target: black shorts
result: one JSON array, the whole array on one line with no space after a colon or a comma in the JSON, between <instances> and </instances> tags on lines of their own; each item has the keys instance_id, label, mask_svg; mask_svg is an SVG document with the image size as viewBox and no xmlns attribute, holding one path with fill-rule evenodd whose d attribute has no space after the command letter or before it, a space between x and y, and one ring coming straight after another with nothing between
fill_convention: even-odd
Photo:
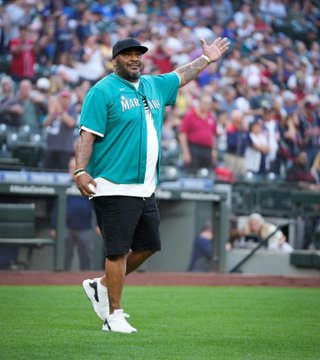
<instances>
[{"instance_id":1,"label":"black shorts","mask_svg":"<svg viewBox=\"0 0 320 360\"><path fill-rule=\"evenodd\" d=\"M134 251L148 250L153 252L161 250L160 236L159 231L160 219L157 202L154 193L151 197L147 198L124 196L106 196L96 197L92 199L94 206L100 231L104 240L106 256L128 254L130 249Z\"/></svg>"}]
</instances>

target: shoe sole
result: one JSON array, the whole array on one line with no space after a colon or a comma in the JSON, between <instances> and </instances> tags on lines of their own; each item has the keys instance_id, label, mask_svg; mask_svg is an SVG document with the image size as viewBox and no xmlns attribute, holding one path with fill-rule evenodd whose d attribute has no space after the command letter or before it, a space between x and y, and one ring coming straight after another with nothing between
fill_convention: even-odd
<instances>
[{"instance_id":1,"label":"shoe sole","mask_svg":"<svg viewBox=\"0 0 320 360\"><path fill-rule=\"evenodd\" d=\"M122 331L115 331L111 329L107 324L107 326L103 325L102 330L102 331L111 332L119 333L128 334L132 334L137 333L137 330L128 332Z\"/></svg>"},{"instance_id":2,"label":"shoe sole","mask_svg":"<svg viewBox=\"0 0 320 360\"><path fill-rule=\"evenodd\" d=\"M107 320L105 320L103 326L102 325L102 330L108 332L115 332L129 334L133 333L137 333L137 330L129 325L129 328L131 328L131 330L127 330L126 331L123 329L124 328L116 330L112 329ZM124 316L129 317L129 315L128 314L124 314ZM128 327L126 328L128 329Z\"/></svg>"},{"instance_id":3,"label":"shoe sole","mask_svg":"<svg viewBox=\"0 0 320 360\"><path fill-rule=\"evenodd\" d=\"M105 319L101 316L100 315L95 305L97 300L95 298L95 288L89 285L95 283L94 281L90 280L84 280L82 284L84 290L86 295L90 301L92 305L95 312L99 318L103 321L105 321Z\"/></svg>"}]
</instances>

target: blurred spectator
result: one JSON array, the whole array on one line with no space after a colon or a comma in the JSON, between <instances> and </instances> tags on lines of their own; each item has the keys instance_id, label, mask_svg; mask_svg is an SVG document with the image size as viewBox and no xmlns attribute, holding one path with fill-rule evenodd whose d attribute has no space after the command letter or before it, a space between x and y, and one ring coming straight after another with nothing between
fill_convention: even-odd
<instances>
[{"instance_id":1,"label":"blurred spectator","mask_svg":"<svg viewBox=\"0 0 320 360\"><path fill-rule=\"evenodd\" d=\"M5 9L5 13L8 17L10 26L9 27L9 40L19 37L19 29L20 25L25 25L31 19L25 18L25 11L23 5L24 1L26 0L14 0L7 4L7 5Z\"/></svg>"},{"instance_id":2,"label":"blurred spectator","mask_svg":"<svg viewBox=\"0 0 320 360\"><path fill-rule=\"evenodd\" d=\"M170 49L168 49L165 45L164 40L159 38L160 37L154 37L155 42L154 47L152 51L153 64L155 65L158 70L160 74L169 72L173 70L173 65L172 65L170 56L171 54Z\"/></svg>"},{"instance_id":3,"label":"blurred spectator","mask_svg":"<svg viewBox=\"0 0 320 360\"><path fill-rule=\"evenodd\" d=\"M54 21L52 17L47 17L42 20L41 26L38 31L38 35L39 37L37 43L37 55L36 59L37 63L36 65L37 73L41 76L47 75L51 73L54 65L55 46L54 37L55 29L55 25Z\"/></svg>"},{"instance_id":4,"label":"blurred spectator","mask_svg":"<svg viewBox=\"0 0 320 360\"><path fill-rule=\"evenodd\" d=\"M319 105L319 101L316 96L309 95L303 102L303 106L299 114L299 123L301 134L304 140L304 149L307 154L307 166L310 167L317 153L320 149L320 124Z\"/></svg>"},{"instance_id":5,"label":"blurred spectator","mask_svg":"<svg viewBox=\"0 0 320 360\"><path fill-rule=\"evenodd\" d=\"M311 167L311 172L316 181L317 184L320 184L320 151L319 151L316 156Z\"/></svg>"},{"instance_id":6,"label":"blurred spectator","mask_svg":"<svg viewBox=\"0 0 320 360\"><path fill-rule=\"evenodd\" d=\"M75 139L74 135L74 131L77 121L77 114L72 102L72 93L68 90L64 90L59 93L58 98L51 98L49 104L49 111L44 123L44 125L47 129L47 144L43 166L48 169L67 170L69 161L74 151L74 143Z\"/></svg>"},{"instance_id":7,"label":"blurred spectator","mask_svg":"<svg viewBox=\"0 0 320 360\"><path fill-rule=\"evenodd\" d=\"M10 38L9 36L10 28L10 19L11 19L9 15L5 10L4 6L3 1L0 1L0 56L2 56L6 54Z\"/></svg>"},{"instance_id":8,"label":"blurred spectator","mask_svg":"<svg viewBox=\"0 0 320 360\"><path fill-rule=\"evenodd\" d=\"M195 37L200 39L203 38L207 40L207 41L211 41L214 39L215 35L213 30L208 27L207 22L206 20L201 18L197 18L197 22L196 23L193 32L194 30Z\"/></svg>"},{"instance_id":9,"label":"blurred spectator","mask_svg":"<svg viewBox=\"0 0 320 360\"><path fill-rule=\"evenodd\" d=\"M102 32L99 37L100 51L102 56L104 67L106 73L110 73L112 70L112 42L110 34L106 32Z\"/></svg>"},{"instance_id":10,"label":"blurred spectator","mask_svg":"<svg viewBox=\"0 0 320 360\"><path fill-rule=\"evenodd\" d=\"M263 53L261 55L258 60L261 65L263 75L271 79L275 84L279 85L283 83L283 60L281 56L280 51L277 47L274 39L271 36L266 42L266 46Z\"/></svg>"},{"instance_id":11,"label":"blurred spectator","mask_svg":"<svg viewBox=\"0 0 320 360\"><path fill-rule=\"evenodd\" d=\"M204 95L200 97L198 105L190 109L183 118L180 129L179 138L185 169L190 174L196 174L199 169L203 168L212 169L213 165L217 160L216 143L215 137L217 133L216 120L212 113L212 98L208 95Z\"/></svg>"},{"instance_id":12,"label":"blurred spectator","mask_svg":"<svg viewBox=\"0 0 320 360\"><path fill-rule=\"evenodd\" d=\"M196 50L196 40L194 39L194 35L192 31L193 30L188 27L184 26L180 28L177 32L179 40L180 43L178 48L173 48L174 52L172 56L171 62L176 65L174 66L181 66L191 60L191 54L195 52Z\"/></svg>"},{"instance_id":13,"label":"blurred spectator","mask_svg":"<svg viewBox=\"0 0 320 360\"><path fill-rule=\"evenodd\" d=\"M304 15L299 1L293 1L290 5L289 9L288 10L287 19L289 22L294 21L299 22L303 22L304 20Z\"/></svg>"},{"instance_id":14,"label":"blurred spectator","mask_svg":"<svg viewBox=\"0 0 320 360\"><path fill-rule=\"evenodd\" d=\"M285 88L287 86L289 78L292 78L292 75L295 73L296 69L297 55L295 51L294 50L294 45L292 40L288 38L288 40L286 40L286 44L283 45L283 49L281 55L281 56L283 60L283 67L282 80Z\"/></svg>"},{"instance_id":15,"label":"blurred spectator","mask_svg":"<svg viewBox=\"0 0 320 360\"><path fill-rule=\"evenodd\" d=\"M275 118L275 112L274 108L270 102L266 101L262 101L261 106L263 111L262 114L262 122L263 130L265 134L267 140L267 144L268 151L264 152L266 156L265 161L265 170L274 172L278 173L279 169L276 165L276 159L278 151L280 136L278 121Z\"/></svg>"},{"instance_id":16,"label":"blurred spectator","mask_svg":"<svg viewBox=\"0 0 320 360\"><path fill-rule=\"evenodd\" d=\"M303 186L303 183L314 183L317 181L316 180L308 166L308 159L306 151L302 151L298 153L294 159L292 167L288 169L287 174L287 181L295 182L300 183L299 185Z\"/></svg>"},{"instance_id":17,"label":"blurred spectator","mask_svg":"<svg viewBox=\"0 0 320 360\"><path fill-rule=\"evenodd\" d=\"M198 95L200 91L200 88L197 82L194 80L189 83L180 89L177 98L176 104L174 108L174 111L181 117L185 115L185 114L191 106L195 106L198 100Z\"/></svg>"},{"instance_id":18,"label":"blurred spectator","mask_svg":"<svg viewBox=\"0 0 320 360\"><path fill-rule=\"evenodd\" d=\"M12 56L10 67L10 74L14 80L18 82L25 78L32 80L34 79L35 73L36 53L34 40L31 38L29 29L28 29L27 25L21 25L19 28L19 36L11 40L9 44L9 49Z\"/></svg>"},{"instance_id":19,"label":"blurred spectator","mask_svg":"<svg viewBox=\"0 0 320 360\"><path fill-rule=\"evenodd\" d=\"M83 102L86 94L89 90L91 86L91 84L88 80L84 80L78 84L74 90L74 95L75 93L76 98L74 102L75 109L77 113L78 114L82 113L81 112Z\"/></svg>"},{"instance_id":20,"label":"blurred spectator","mask_svg":"<svg viewBox=\"0 0 320 360\"><path fill-rule=\"evenodd\" d=\"M236 109L236 102L235 102L237 94L235 88L232 86L226 86L223 90L223 95L221 99L220 106L221 111L223 111L229 114L230 115L232 111Z\"/></svg>"},{"instance_id":21,"label":"blurred spectator","mask_svg":"<svg viewBox=\"0 0 320 360\"><path fill-rule=\"evenodd\" d=\"M184 52L184 48L185 44L182 41L180 37L180 31L181 31L180 27L176 26L173 25L168 28L166 39L164 39L159 37L159 39L158 46L162 44L161 48L171 61L173 63L174 67L179 66L185 64L184 59L180 60L180 56L179 55ZM190 60L189 56L187 61L191 61ZM189 42L191 40L189 35ZM191 54L191 50L190 48L190 52Z\"/></svg>"},{"instance_id":22,"label":"blurred spectator","mask_svg":"<svg viewBox=\"0 0 320 360\"><path fill-rule=\"evenodd\" d=\"M287 90L282 93L283 104L283 108L288 116L292 114L298 110L298 105L296 100L297 100L296 96L292 91L288 90Z\"/></svg>"},{"instance_id":23,"label":"blurred spectator","mask_svg":"<svg viewBox=\"0 0 320 360\"><path fill-rule=\"evenodd\" d=\"M200 233L196 237L194 240L193 248L190 263L187 271L194 272L208 272L213 270L213 234L212 223L208 219L203 226Z\"/></svg>"},{"instance_id":24,"label":"blurred spectator","mask_svg":"<svg viewBox=\"0 0 320 360\"><path fill-rule=\"evenodd\" d=\"M272 23L272 21L276 18L285 18L287 13L285 5L280 1L282 0L260 0L259 8L260 12L260 13L265 14L266 18L265 18L268 23Z\"/></svg>"},{"instance_id":25,"label":"blurred spectator","mask_svg":"<svg viewBox=\"0 0 320 360\"><path fill-rule=\"evenodd\" d=\"M134 18L136 17L137 13L137 5L131 1L129 0L119 0L117 3L117 4L114 9L114 12L125 16L133 19Z\"/></svg>"},{"instance_id":26,"label":"blurred spectator","mask_svg":"<svg viewBox=\"0 0 320 360\"><path fill-rule=\"evenodd\" d=\"M221 76L220 76L217 63L213 63L197 76L197 81L201 88L203 88L207 85L210 85L219 80L220 80ZM225 71L225 76L227 76L227 71ZM226 79L225 82L227 83Z\"/></svg>"},{"instance_id":27,"label":"blurred spectator","mask_svg":"<svg viewBox=\"0 0 320 360\"><path fill-rule=\"evenodd\" d=\"M254 22L250 19L245 19L243 23L237 28L237 38L241 40L247 39L248 38L252 36L254 31Z\"/></svg>"},{"instance_id":28,"label":"blurred spectator","mask_svg":"<svg viewBox=\"0 0 320 360\"><path fill-rule=\"evenodd\" d=\"M246 87L245 99L248 101L249 105L249 109L245 109L246 117L246 122L249 123L254 120L258 120L262 116L262 112L261 101L266 100L262 92L262 89L259 81L258 83L253 83L250 87L250 85Z\"/></svg>"},{"instance_id":29,"label":"blurred spectator","mask_svg":"<svg viewBox=\"0 0 320 360\"><path fill-rule=\"evenodd\" d=\"M242 57L240 50L236 48L234 48L227 58L224 61L221 65L221 74L222 74L228 71L224 68L230 68L233 72L233 76L237 77L240 73L241 75L242 67L242 60L241 55Z\"/></svg>"},{"instance_id":30,"label":"blurred spectator","mask_svg":"<svg viewBox=\"0 0 320 360\"><path fill-rule=\"evenodd\" d=\"M266 174L266 157L270 150L268 143L268 139L266 135L263 130L263 126L261 121L254 121L249 125L248 144L245 151L246 170L251 172L256 175L262 175Z\"/></svg>"},{"instance_id":31,"label":"blurred spectator","mask_svg":"<svg viewBox=\"0 0 320 360\"><path fill-rule=\"evenodd\" d=\"M267 37L272 31L272 27L265 21L263 16L259 13L255 13L255 31L259 33L265 34Z\"/></svg>"},{"instance_id":32,"label":"blurred spectator","mask_svg":"<svg viewBox=\"0 0 320 360\"><path fill-rule=\"evenodd\" d=\"M19 88L18 97L19 102L23 109L22 118L22 125L28 125L33 130L39 130L42 126L41 120L43 120L43 116L47 113L48 105L48 100L46 96L37 92L33 91L33 87L31 82L29 79L25 79L20 82Z\"/></svg>"},{"instance_id":33,"label":"blurred spectator","mask_svg":"<svg viewBox=\"0 0 320 360\"><path fill-rule=\"evenodd\" d=\"M244 156L247 145L247 141L248 133L244 123L244 118L243 113L239 110L233 110L230 115L230 119L229 124L227 127L227 149L225 154L224 159L225 166L232 170L237 177L243 177L246 173L246 164Z\"/></svg>"},{"instance_id":34,"label":"blurred spectator","mask_svg":"<svg viewBox=\"0 0 320 360\"><path fill-rule=\"evenodd\" d=\"M80 76L78 71L77 69L77 65L73 59L72 55L68 52L61 52L58 57L56 70L56 74L59 75L65 84L71 86L76 85L79 81Z\"/></svg>"},{"instance_id":35,"label":"blurred spectator","mask_svg":"<svg viewBox=\"0 0 320 360\"><path fill-rule=\"evenodd\" d=\"M98 30L95 23L94 22L94 18L92 12L88 9L84 10L78 22L77 21L76 32L77 38L80 43L83 43L86 38L92 34L97 34Z\"/></svg>"},{"instance_id":36,"label":"blurred spectator","mask_svg":"<svg viewBox=\"0 0 320 360\"><path fill-rule=\"evenodd\" d=\"M287 85L289 89L296 93L299 99L302 99L304 94L312 90L314 84L313 83L313 78L312 73L308 71L308 62L305 57L304 61L300 56L300 60L297 66L297 70L290 75L287 82Z\"/></svg>"},{"instance_id":37,"label":"blurred spectator","mask_svg":"<svg viewBox=\"0 0 320 360\"><path fill-rule=\"evenodd\" d=\"M268 250L274 250L286 253L289 253L293 251L292 246L288 243L285 235L280 229L276 231L277 227L273 224L265 220L264 217L257 213L252 213L248 218L247 222L242 228L237 231L233 232L233 240L237 239L241 240L249 239L256 236L258 237L258 241L262 241L266 239L272 234L267 243Z\"/></svg>"},{"instance_id":38,"label":"blurred spectator","mask_svg":"<svg viewBox=\"0 0 320 360\"><path fill-rule=\"evenodd\" d=\"M19 103L18 99L14 93L14 84L12 79L8 76L4 76L1 80L1 89L2 91L0 97L0 123L5 124L10 126L19 127L22 123L22 119L23 107Z\"/></svg>"},{"instance_id":39,"label":"blurred spectator","mask_svg":"<svg viewBox=\"0 0 320 360\"><path fill-rule=\"evenodd\" d=\"M216 1L211 1L212 7L212 13L214 14L214 18L215 22L217 22L222 25L226 23L228 20L232 18L233 14L233 6L231 1L229 0L214 0Z\"/></svg>"},{"instance_id":40,"label":"blurred spectator","mask_svg":"<svg viewBox=\"0 0 320 360\"><path fill-rule=\"evenodd\" d=\"M242 61L242 67L241 76L245 84L247 85L250 92L250 97L249 102L254 101L250 99L253 98L259 97L259 103L262 95L262 92L260 87L261 83L261 70L259 65L256 59L254 58L252 59L248 57L245 57Z\"/></svg>"},{"instance_id":41,"label":"blurred spectator","mask_svg":"<svg viewBox=\"0 0 320 360\"><path fill-rule=\"evenodd\" d=\"M217 127L217 132L216 143L217 143L216 147L218 154L218 163L219 163L223 164L224 160L224 158L227 148L227 136L228 118L227 113L223 112L220 112L218 116Z\"/></svg>"},{"instance_id":42,"label":"blurred spectator","mask_svg":"<svg viewBox=\"0 0 320 360\"><path fill-rule=\"evenodd\" d=\"M293 112L293 114L281 117L279 124L279 131L280 135L278 152L277 155L277 159L279 160L280 172L282 174L291 166L295 157L300 151L303 144L303 140L301 134L299 130L299 120L297 114Z\"/></svg>"},{"instance_id":43,"label":"blurred spectator","mask_svg":"<svg viewBox=\"0 0 320 360\"><path fill-rule=\"evenodd\" d=\"M66 14L60 14L57 19L57 21L55 25L54 40L55 46L55 62L58 59L60 54L66 52L73 53L75 44L73 31L68 22L68 18Z\"/></svg>"},{"instance_id":44,"label":"blurred spectator","mask_svg":"<svg viewBox=\"0 0 320 360\"><path fill-rule=\"evenodd\" d=\"M251 11L251 4L247 2L245 2L240 5L240 9L239 10L235 12L233 17L235 22L237 26L242 26L245 21L249 21L252 23L254 23L254 17Z\"/></svg>"},{"instance_id":45,"label":"blurred spectator","mask_svg":"<svg viewBox=\"0 0 320 360\"><path fill-rule=\"evenodd\" d=\"M37 112L38 114L41 126L43 125L44 119L47 114L48 110L48 106L49 98L51 95L51 82L48 78L42 77L36 81L36 85L33 91L32 92L32 97L33 101L37 104L38 108Z\"/></svg>"},{"instance_id":46,"label":"blurred spectator","mask_svg":"<svg viewBox=\"0 0 320 360\"><path fill-rule=\"evenodd\" d=\"M102 54L98 44L96 35L89 35L85 40L82 49L80 59L76 66L76 69L79 75L80 79L84 80L95 81L99 80L105 73Z\"/></svg>"}]
</instances>

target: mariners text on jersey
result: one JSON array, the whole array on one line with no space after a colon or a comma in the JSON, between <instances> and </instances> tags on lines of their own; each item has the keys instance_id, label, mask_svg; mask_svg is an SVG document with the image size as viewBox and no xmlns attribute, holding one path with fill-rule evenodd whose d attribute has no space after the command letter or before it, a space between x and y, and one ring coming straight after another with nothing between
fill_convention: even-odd
<instances>
[{"instance_id":1,"label":"mariners text on jersey","mask_svg":"<svg viewBox=\"0 0 320 360\"><path fill-rule=\"evenodd\" d=\"M132 108L136 107L140 107L141 105L138 98L132 98L128 99L124 96L122 94L121 99L122 112L129 110ZM150 109L160 109L160 101L157 99L153 99L155 100L148 100L148 105Z\"/></svg>"}]
</instances>

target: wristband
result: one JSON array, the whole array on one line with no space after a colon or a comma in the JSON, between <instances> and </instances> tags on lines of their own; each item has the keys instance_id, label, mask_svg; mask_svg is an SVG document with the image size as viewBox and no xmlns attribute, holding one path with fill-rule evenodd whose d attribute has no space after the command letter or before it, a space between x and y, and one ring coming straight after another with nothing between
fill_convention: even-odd
<instances>
[{"instance_id":1,"label":"wristband","mask_svg":"<svg viewBox=\"0 0 320 360\"><path fill-rule=\"evenodd\" d=\"M76 175L81 172L85 172L87 171L83 168L79 168L75 170L73 174L74 175Z\"/></svg>"},{"instance_id":2,"label":"wristband","mask_svg":"<svg viewBox=\"0 0 320 360\"><path fill-rule=\"evenodd\" d=\"M211 61L209 57L203 54L200 56L205 59L209 65L211 62Z\"/></svg>"},{"instance_id":3,"label":"wristband","mask_svg":"<svg viewBox=\"0 0 320 360\"><path fill-rule=\"evenodd\" d=\"M86 173L87 172L83 170L79 172L75 175L74 176L75 179L79 177L81 175Z\"/></svg>"}]
</instances>

